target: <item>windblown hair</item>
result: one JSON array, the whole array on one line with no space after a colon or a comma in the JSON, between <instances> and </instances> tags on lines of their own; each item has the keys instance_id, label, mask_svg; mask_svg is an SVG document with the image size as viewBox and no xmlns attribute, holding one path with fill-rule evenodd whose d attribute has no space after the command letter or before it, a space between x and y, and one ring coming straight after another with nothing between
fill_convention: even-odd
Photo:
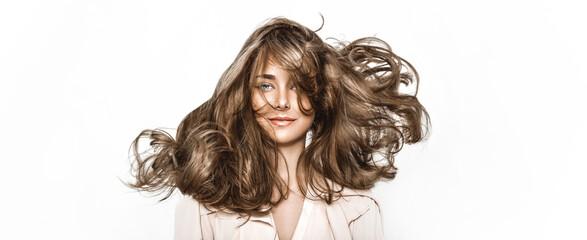
<instances>
[{"instance_id":1,"label":"windblown hair","mask_svg":"<svg viewBox=\"0 0 587 240\"><path fill-rule=\"evenodd\" d=\"M176 188L207 206L243 214L262 214L289 194L287 185L277 172L277 145L256 121L251 98L254 88L254 77L269 59L288 71L300 94L309 98L315 118L310 130L311 140L299 158L297 178L302 192L310 191L328 203L335 201L342 188L371 189L378 180L395 178L394 156L404 145L418 142L426 136L429 123L428 114L417 98L418 74L410 63L393 53L387 43L375 37L363 38L349 43L337 42L333 46L325 42L313 31L293 21L283 18L274 18L256 30L247 40L234 61L221 77L211 98L187 115L178 126L176 139L161 129L143 130L133 142L133 175L137 181L128 185L141 191L166 192L165 200ZM139 139L150 138L155 153L150 154L138 152ZM417 87L413 93L400 93L400 85ZM275 188L279 192L280 200L271 199ZM301 109L305 114L310 109Z\"/></svg>"}]
</instances>

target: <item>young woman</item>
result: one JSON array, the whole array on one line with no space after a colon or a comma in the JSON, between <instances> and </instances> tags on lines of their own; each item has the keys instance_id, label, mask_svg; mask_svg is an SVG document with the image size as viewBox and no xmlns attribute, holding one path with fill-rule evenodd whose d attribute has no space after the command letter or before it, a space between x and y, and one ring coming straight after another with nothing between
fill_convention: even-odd
<instances>
[{"instance_id":1,"label":"young woman","mask_svg":"<svg viewBox=\"0 0 587 240\"><path fill-rule=\"evenodd\" d=\"M369 191L378 180L395 178L394 156L405 143L417 143L425 135L429 116L414 94L400 92L400 85L414 85L417 90L418 78L415 70L408 62L394 54L385 42L377 38L363 38L350 43L327 44L313 31L293 21L275 17L259 28L248 38L235 60L221 77L211 98L186 116L178 127L176 139L161 129L145 130L133 141L135 182L129 185L139 190L148 191L169 190L166 198L177 188L184 196L176 210L175 239L383 239L379 205ZM141 154L136 150L141 137L149 137L155 154Z\"/></svg>"}]
</instances>

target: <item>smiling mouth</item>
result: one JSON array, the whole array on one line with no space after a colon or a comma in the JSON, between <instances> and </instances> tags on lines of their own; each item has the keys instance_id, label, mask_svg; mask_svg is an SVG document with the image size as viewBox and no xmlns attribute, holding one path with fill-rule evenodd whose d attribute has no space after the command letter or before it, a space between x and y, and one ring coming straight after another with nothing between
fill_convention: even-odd
<instances>
[{"instance_id":1,"label":"smiling mouth","mask_svg":"<svg viewBox=\"0 0 587 240\"><path fill-rule=\"evenodd\" d=\"M287 117L276 117L274 118L270 118L269 120L272 124L277 126L282 127L288 126L293 123L296 119L291 118Z\"/></svg>"}]
</instances>

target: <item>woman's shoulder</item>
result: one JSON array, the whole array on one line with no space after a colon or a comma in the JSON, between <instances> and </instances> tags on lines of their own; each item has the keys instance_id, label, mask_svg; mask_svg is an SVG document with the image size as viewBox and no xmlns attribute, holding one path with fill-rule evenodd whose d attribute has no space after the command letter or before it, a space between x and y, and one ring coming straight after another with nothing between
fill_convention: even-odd
<instances>
[{"instance_id":1,"label":"woman's shoulder","mask_svg":"<svg viewBox=\"0 0 587 240\"><path fill-rule=\"evenodd\" d=\"M321 203L326 209L325 213L328 219L329 225L333 230L332 233L338 233L334 239L345 238L361 239L382 239L382 235L381 214L378 202L370 190L363 190L344 188L331 204Z\"/></svg>"},{"instance_id":2,"label":"woman's shoulder","mask_svg":"<svg viewBox=\"0 0 587 240\"><path fill-rule=\"evenodd\" d=\"M378 201L376 199L373 193L369 190L344 189L342 192L342 196L336 201L344 213L347 223L353 239L355 238L364 239L383 239L383 234L381 216L381 212Z\"/></svg>"},{"instance_id":3,"label":"woman's shoulder","mask_svg":"<svg viewBox=\"0 0 587 240\"><path fill-rule=\"evenodd\" d=\"M316 200L323 203L326 208L326 213L330 216L335 216L338 218L346 219L346 224L350 224L355 221L366 216L373 215L379 216L380 212L379 205L373 193L369 190L364 190L345 188L340 192L339 192L332 203L328 204L322 200Z\"/></svg>"},{"instance_id":4,"label":"woman's shoulder","mask_svg":"<svg viewBox=\"0 0 587 240\"><path fill-rule=\"evenodd\" d=\"M175 211L174 226L174 239L200 239L202 235L201 228L197 226L201 226L201 217L200 219L201 211L201 207L199 203L190 196L182 195L177 203Z\"/></svg>"},{"instance_id":5,"label":"woman's shoulder","mask_svg":"<svg viewBox=\"0 0 587 240\"><path fill-rule=\"evenodd\" d=\"M353 221L360 217L364 214L370 211L375 211L378 213L380 212L379 205L373 193L369 190L362 190L346 188L341 192L341 197L336 201L340 206L348 217L349 221Z\"/></svg>"},{"instance_id":6,"label":"woman's shoulder","mask_svg":"<svg viewBox=\"0 0 587 240\"><path fill-rule=\"evenodd\" d=\"M206 215L215 211L207 208L192 197L188 195L184 195L182 194L177 202L176 209L176 214L183 215L188 215L192 216L201 215Z\"/></svg>"},{"instance_id":7,"label":"woman's shoulder","mask_svg":"<svg viewBox=\"0 0 587 240\"><path fill-rule=\"evenodd\" d=\"M369 198L375 200L374 194L373 194L371 190L367 189L354 189L346 187L341 191L341 196L345 197L352 197L365 198Z\"/></svg>"}]
</instances>

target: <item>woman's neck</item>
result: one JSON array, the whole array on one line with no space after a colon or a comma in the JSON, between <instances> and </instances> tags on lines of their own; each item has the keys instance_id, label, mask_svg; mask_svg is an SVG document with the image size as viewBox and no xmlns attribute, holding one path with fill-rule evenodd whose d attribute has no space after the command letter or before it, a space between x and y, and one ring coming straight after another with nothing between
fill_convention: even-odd
<instances>
[{"instance_id":1,"label":"woman's neck","mask_svg":"<svg viewBox=\"0 0 587 240\"><path fill-rule=\"evenodd\" d=\"M278 150L280 153L278 157L278 165L277 170L282 179L287 182L291 190L297 191L298 187L297 178L297 168L298 160L305 147L305 139L301 140L291 144L283 145L278 145ZM289 174L289 179L287 178Z\"/></svg>"}]
</instances>

